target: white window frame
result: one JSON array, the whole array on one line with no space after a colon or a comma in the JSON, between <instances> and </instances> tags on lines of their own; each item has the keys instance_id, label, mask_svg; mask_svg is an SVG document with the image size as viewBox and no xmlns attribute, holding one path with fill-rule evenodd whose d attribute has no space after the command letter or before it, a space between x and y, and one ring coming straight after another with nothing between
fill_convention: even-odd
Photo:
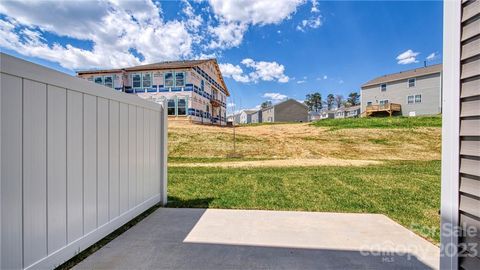
<instances>
[{"instance_id":1,"label":"white window frame","mask_svg":"<svg viewBox=\"0 0 480 270\"><path fill-rule=\"evenodd\" d=\"M416 87L416 78L409 78L407 81L407 88L411 88ZM413 86L410 86L410 80L413 80Z\"/></svg>"},{"instance_id":2,"label":"white window frame","mask_svg":"<svg viewBox=\"0 0 480 270\"><path fill-rule=\"evenodd\" d=\"M423 98L421 93L419 94L414 94L408 95L406 101L408 106L409 105L418 104L422 103ZM420 100L421 101L417 102L416 97L419 96L420 96ZM409 97L413 97L413 99L411 103L409 101Z\"/></svg>"},{"instance_id":3,"label":"white window frame","mask_svg":"<svg viewBox=\"0 0 480 270\"><path fill-rule=\"evenodd\" d=\"M408 105L415 104L415 95L408 95L407 98L407 103ZM412 101L410 104L409 99L411 97L412 97Z\"/></svg>"},{"instance_id":4,"label":"white window frame","mask_svg":"<svg viewBox=\"0 0 480 270\"><path fill-rule=\"evenodd\" d=\"M106 87L111 88L113 89L114 87L114 76L116 75L112 74L110 75L104 75L98 76L94 76L92 82L96 83L97 84L102 85ZM110 81L112 81L112 85L111 86L107 86L105 82L105 80L108 76L109 77L113 80ZM98 78L100 78L102 80L101 83L97 83L96 80Z\"/></svg>"},{"instance_id":5,"label":"white window frame","mask_svg":"<svg viewBox=\"0 0 480 270\"><path fill-rule=\"evenodd\" d=\"M423 103L422 102L422 94L415 94L414 96L414 100L415 104ZM417 102L417 96L420 96L420 101Z\"/></svg>"},{"instance_id":6,"label":"white window frame","mask_svg":"<svg viewBox=\"0 0 480 270\"><path fill-rule=\"evenodd\" d=\"M132 88L135 89L141 89L142 87L142 74L140 73L133 73L131 74ZM141 86L135 87L134 84L134 79L133 79L136 75L140 76L140 81L139 79L140 85Z\"/></svg>"},{"instance_id":7,"label":"white window frame","mask_svg":"<svg viewBox=\"0 0 480 270\"><path fill-rule=\"evenodd\" d=\"M104 76L95 76L93 80L93 82L100 85L104 85ZM98 77L99 78L103 81L101 83L97 83L96 81Z\"/></svg>"},{"instance_id":8,"label":"white window frame","mask_svg":"<svg viewBox=\"0 0 480 270\"><path fill-rule=\"evenodd\" d=\"M175 72L171 71L167 72L165 72L163 78L164 76L164 86L165 88L170 87L175 87ZM168 85L167 87L166 80L167 82L166 78L166 75L170 73L171 75L172 73L172 85Z\"/></svg>"},{"instance_id":9,"label":"white window frame","mask_svg":"<svg viewBox=\"0 0 480 270\"><path fill-rule=\"evenodd\" d=\"M381 92L386 92L387 90L387 83L384 83L380 85Z\"/></svg>"},{"instance_id":10,"label":"white window frame","mask_svg":"<svg viewBox=\"0 0 480 270\"><path fill-rule=\"evenodd\" d=\"M171 98L167 99L166 106L167 104L167 115L172 116L176 116L177 114L177 102L176 97ZM171 108L172 110L172 107L170 107L169 101L173 101L173 108L174 112L175 113L171 114L168 113Z\"/></svg>"},{"instance_id":11,"label":"white window frame","mask_svg":"<svg viewBox=\"0 0 480 270\"><path fill-rule=\"evenodd\" d=\"M103 85L110 88L114 88L114 75L107 75L103 76ZM106 83L106 78L109 77L111 78L111 86L107 86Z\"/></svg>"},{"instance_id":12,"label":"white window frame","mask_svg":"<svg viewBox=\"0 0 480 270\"><path fill-rule=\"evenodd\" d=\"M186 72L182 71L183 72L174 72L174 87L185 87L186 81ZM177 74L183 74L183 85L177 85Z\"/></svg>"},{"instance_id":13,"label":"white window frame","mask_svg":"<svg viewBox=\"0 0 480 270\"><path fill-rule=\"evenodd\" d=\"M150 75L150 86L147 87L150 88L151 88L153 84L153 74L150 72L144 72L146 73L141 73L141 88L146 88L146 86L144 84L144 76L148 74Z\"/></svg>"},{"instance_id":14,"label":"white window frame","mask_svg":"<svg viewBox=\"0 0 480 270\"><path fill-rule=\"evenodd\" d=\"M176 102L176 114L180 116L186 116L188 113L188 104L187 97L177 97ZM184 114L180 114L179 111L180 106L179 105L179 101L182 100L185 102L185 107L184 105L185 112Z\"/></svg>"}]
</instances>

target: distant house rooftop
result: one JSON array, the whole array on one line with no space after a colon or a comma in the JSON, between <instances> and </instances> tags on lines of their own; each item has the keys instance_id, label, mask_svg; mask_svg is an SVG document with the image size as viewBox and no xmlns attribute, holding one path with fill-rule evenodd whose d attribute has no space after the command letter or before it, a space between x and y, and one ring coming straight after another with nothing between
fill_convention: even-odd
<instances>
[{"instance_id":1,"label":"distant house rooftop","mask_svg":"<svg viewBox=\"0 0 480 270\"><path fill-rule=\"evenodd\" d=\"M442 71L442 64L433 65L400 72L381 76L369 81L362 85L362 88L395 81L421 76L439 73Z\"/></svg>"},{"instance_id":2,"label":"distant house rooftop","mask_svg":"<svg viewBox=\"0 0 480 270\"><path fill-rule=\"evenodd\" d=\"M129 72L136 71L158 70L173 69L192 68L201 64L212 61L219 74L222 74L219 67L216 59L212 58L213 59L193 60L189 60L167 61L142 65L122 68L112 69L100 69L82 70L78 70L75 72L79 75L91 74L108 73L115 73L125 71ZM222 75L220 77L222 85L228 96L229 93Z\"/></svg>"},{"instance_id":3,"label":"distant house rooftop","mask_svg":"<svg viewBox=\"0 0 480 270\"><path fill-rule=\"evenodd\" d=\"M243 110L243 112L245 112L247 114L251 114L255 113L259 111L258 109L249 109L247 110Z\"/></svg>"},{"instance_id":4,"label":"distant house rooftop","mask_svg":"<svg viewBox=\"0 0 480 270\"><path fill-rule=\"evenodd\" d=\"M304 102L298 102L300 101L293 99L290 98L286 99L280 102L267 107L261 108L259 110L265 111L269 109L273 108L287 102L294 101L305 106L306 107L308 106L303 103Z\"/></svg>"},{"instance_id":5,"label":"distant house rooftop","mask_svg":"<svg viewBox=\"0 0 480 270\"><path fill-rule=\"evenodd\" d=\"M127 71L137 71L157 69L168 69L185 68L189 68L210 61L217 61L214 59L208 59L204 60L187 60L171 61L167 61L149 64L141 65L137 66L113 69L98 69L80 70L76 71L78 75L85 74L95 74L103 72L116 72L124 70Z\"/></svg>"}]
</instances>

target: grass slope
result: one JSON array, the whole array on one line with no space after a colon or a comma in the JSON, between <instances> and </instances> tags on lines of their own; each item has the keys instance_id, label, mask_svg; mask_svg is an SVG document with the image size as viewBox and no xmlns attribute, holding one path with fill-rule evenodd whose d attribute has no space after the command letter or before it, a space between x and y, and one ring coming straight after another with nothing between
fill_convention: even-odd
<instances>
[{"instance_id":1,"label":"grass slope","mask_svg":"<svg viewBox=\"0 0 480 270\"><path fill-rule=\"evenodd\" d=\"M382 213L433 242L439 243L439 227L440 161L389 161L382 165L359 167L336 167L330 166L306 168L253 168L245 169L195 168L177 167L169 169L169 207L198 207L252 209L289 210L338 212Z\"/></svg>"},{"instance_id":2,"label":"grass slope","mask_svg":"<svg viewBox=\"0 0 480 270\"><path fill-rule=\"evenodd\" d=\"M441 117L437 116L430 117L380 117L358 118L332 119L326 119L317 121L311 124L314 126L321 127L329 127L332 129L344 129L361 128L402 129L406 128L429 127L441 127L442 123Z\"/></svg>"}]
</instances>

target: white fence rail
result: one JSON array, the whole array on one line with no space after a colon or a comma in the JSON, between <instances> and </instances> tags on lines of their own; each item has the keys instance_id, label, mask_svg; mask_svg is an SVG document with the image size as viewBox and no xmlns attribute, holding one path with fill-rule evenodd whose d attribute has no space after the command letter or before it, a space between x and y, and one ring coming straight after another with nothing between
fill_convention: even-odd
<instances>
[{"instance_id":1,"label":"white fence rail","mask_svg":"<svg viewBox=\"0 0 480 270\"><path fill-rule=\"evenodd\" d=\"M160 202L166 204L166 153L167 125L165 107L130 95L120 93L108 88L3 54L0 56L1 86L0 102L1 122L1 191L1 246L0 269L49 269L57 266L102 238L150 207Z\"/></svg>"}]
</instances>

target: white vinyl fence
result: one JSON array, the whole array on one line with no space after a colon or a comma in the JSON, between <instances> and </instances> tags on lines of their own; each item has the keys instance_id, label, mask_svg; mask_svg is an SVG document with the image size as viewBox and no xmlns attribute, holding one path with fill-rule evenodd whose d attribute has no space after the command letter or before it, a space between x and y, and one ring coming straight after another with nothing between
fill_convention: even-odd
<instances>
[{"instance_id":1,"label":"white vinyl fence","mask_svg":"<svg viewBox=\"0 0 480 270\"><path fill-rule=\"evenodd\" d=\"M158 203L166 204L166 189L167 117L163 106L77 78L1 53L0 58L1 84L0 106L1 126L1 191L1 246L0 269L51 269L69 259L150 207Z\"/></svg>"}]
</instances>

